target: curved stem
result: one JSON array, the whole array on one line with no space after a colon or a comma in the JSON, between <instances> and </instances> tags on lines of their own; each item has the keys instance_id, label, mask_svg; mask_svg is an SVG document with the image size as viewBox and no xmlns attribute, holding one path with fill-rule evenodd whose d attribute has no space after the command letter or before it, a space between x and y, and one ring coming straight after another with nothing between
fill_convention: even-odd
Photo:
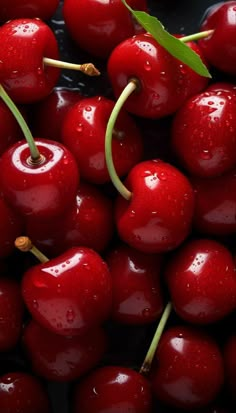
<instances>
[{"instance_id":1,"label":"curved stem","mask_svg":"<svg viewBox=\"0 0 236 413\"><path fill-rule=\"evenodd\" d=\"M9 96L1 84L0 85L0 96L14 116L18 123L20 127L29 146L31 156L32 160L37 160L40 158L40 154L34 140L30 130L24 118L19 110L15 104Z\"/></svg>"},{"instance_id":2,"label":"curved stem","mask_svg":"<svg viewBox=\"0 0 236 413\"><path fill-rule=\"evenodd\" d=\"M120 112L124 104L130 95L137 89L138 85L138 81L132 78L126 86L119 97L112 111L109 119L107 125L105 139L105 153L106 163L111 180L113 184L121 195L127 200L130 200L133 194L127 189L118 176L114 166L112 154L112 139L115 123Z\"/></svg>"},{"instance_id":3,"label":"curved stem","mask_svg":"<svg viewBox=\"0 0 236 413\"><path fill-rule=\"evenodd\" d=\"M204 31L200 32L185 36L181 38L179 38L180 41L185 43L187 42L201 40L199 39L205 38L213 34L214 30L206 30L208 31Z\"/></svg>"},{"instance_id":4,"label":"curved stem","mask_svg":"<svg viewBox=\"0 0 236 413\"><path fill-rule=\"evenodd\" d=\"M172 309L172 305L169 301L168 304L167 304L160 320L154 336L150 346L143 363L140 370L140 374L147 375L150 371L153 359L163 331L167 322Z\"/></svg>"},{"instance_id":5,"label":"curved stem","mask_svg":"<svg viewBox=\"0 0 236 413\"><path fill-rule=\"evenodd\" d=\"M80 71L89 76L96 76L100 75L100 73L96 67L91 63L77 64L66 62L65 62L58 60L45 57L43 59L44 64L49 66L58 67L56 68L75 70Z\"/></svg>"}]
</instances>

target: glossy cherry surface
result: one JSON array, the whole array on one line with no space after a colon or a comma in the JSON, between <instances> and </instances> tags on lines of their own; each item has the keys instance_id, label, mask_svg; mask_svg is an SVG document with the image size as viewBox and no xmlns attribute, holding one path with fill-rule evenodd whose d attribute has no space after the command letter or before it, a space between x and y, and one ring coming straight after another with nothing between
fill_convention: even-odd
<instances>
[{"instance_id":1,"label":"glossy cherry surface","mask_svg":"<svg viewBox=\"0 0 236 413\"><path fill-rule=\"evenodd\" d=\"M106 258L112 277L113 293L113 297L112 318L120 323L129 324L144 324L152 322L159 318L163 310L163 300L160 282L161 260L161 256L155 254L151 255L145 254L123 244L120 244L109 252Z\"/></svg>"},{"instance_id":2,"label":"glossy cherry surface","mask_svg":"<svg viewBox=\"0 0 236 413\"><path fill-rule=\"evenodd\" d=\"M53 15L57 8L59 4L59 0L21 0L20 2L17 0L1 0L0 21L5 22L14 19L23 17L36 18L34 17L40 18L43 20L48 20Z\"/></svg>"},{"instance_id":3,"label":"glossy cherry surface","mask_svg":"<svg viewBox=\"0 0 236 413\"><path fill-rule=\"evenodd\" d=\"M4 151L18 140L23 139L23 136L19 126L16 120L6 105L1 99L0 102L0 157Z\"/></svg>"},{"instance_id":4,"label":"glossy cherry surface","mask_svg":"<svg viewBox=\"0 0 236 413\"><path fill-rule=\"evenodd\" d=\"M85 413L101 413L105 412L120 413L150 413L152 397L149 383L147 379L137 372L128 368L117 366L106 366L99 369L95 370L77 385L75 389L74 404L73 413L78 413L82 411Z\"/></svg>"},{"instance_id":5,"label":"glossy cherry surface","mask_svg":"<svg viewBox=\"0 0 236 413\"><path fill-rule=\"evenodd\" d=\"M107 124L115 102L107 98L100 96L84 98L72 107L68 112L63 123L62 134L62 141L76 157L80 171L82 177L89 182L97 184L102 184L111 180L106 166L105 153L105 136ZM118 175L122 176L126 175L134 164L140 161L143 150L142 138L140 132L133 119L123 110L118 117L113 134L112 147L113 159L115 168Z\"/></svg>"},{"instance_id":6,"label":"glossy cherry surface","mask_svg":"<svg viewBox=\"0 0 236 413\"><path fill-rule=\"evenodd\" d=\"M29 269L24 275L22 282L22 291L23 297L28 308L33 317L37 322L51 331L63 335L76 335L81 334L102 323L109 317L111 308L111 278L107 265L97 253L90 249L83 247L73 247L59 256L45 263L39 264Z\"/></svg>"},{"instance_id":7,"label":"glossy cherry surface","mask_svg":"<svg viewBox=\"0 0 236 413\"><path fill-rule=\"evenodd\" d=\"M232 333L226 340L226 342L224 348L224 361L225 365L226 385L232 401L233 399L235 404L236 400L236 333Z\"/></svg>"},{"instance_id":8,"label":"glossy cherry surface","mask_svg":"<svg viewBox=\"0 0 236 413\"><path fill-rule=\"evenodd\" d=\"M228 1L226 2L221 2L215 7L211 9L204 19L201 25L201 30L214 30L212 34L206 38L198 41L199 46L200 46L205 57L211 65L222 71L232 75L236 75L236 55L235 48L236 44L235 40L236 32L236 1Z\"/></svg>"},{"instance_id":9,"label":"glossy cherry surface","mask_svg":"<svg viewBox=\"0 0 236 413\"><path fill-rule=\"evenodd\" d=\"M177 407L188 411L205 406L215 399L220 390L224 380L224 372L223 359L219 349L215 341L205 333L192 327L182 326L176 326L166 330L163 334L159 343L155 357L156 366L152 370L152 385L154 393L158 399L173 407Z\"/></svg>"},{"instance_id":10,"label":"glossy cherry surface","mask_svg":"<svg viewBox=\"0 0 236 413\"><path fill-rule=\"evenodd\" d=\"M174 151L182 165L192 174L203 177L213 177L228 171L234 167L236 162L236 119L235 115L236 107L236 99L235 92L231 91L218 91L210 90L201 93L188 100L180 109L175 116L172 127L172 146Z\"/></svg>"},{"instance_id":11,"label":"glossy cherry surface","mask_svg":"<svg viewBox=\"0 0 236 413\"><path fill-rule=\"evenodd\" d=\"M29 324L25 327L22 340L24 350L35 374L50 381L55 381L66 382L77 379L99 363L107 348L107 337L103 329L99 327L93 329L81 337L62 337L47 330L32 320Z\"/></svg>"},{"instance_id":12,"label":"glossy cherry surface","mask_svg":"<svg viewBox=\"0 0 236 413\"><path fill-rule=\"evenodd\" d=\"M23 220L22 219L17 212L10 207L1 196L0 198L0 257L3 258L7 257L13 252L14 248L14 242L16 238L21 235L24 228Z\"/></svg>"},{"instance_id":13,"label":"glossy cherry surface","mask_svg":"<svg viewBox=\"0 0 236 413\"><path fill-rule=\"evenodd\" d=\"M63 14L66 26L72 37L79 45L83 49L95 56L107 58L116 45L125 39L134 35L134 34L143 31L138 24L132 17L130 13L120 0L107 1L93 0L80 0L79 2L75 0L65 0L63 6ZM127 0L127 2L133 9L147 11L147 4L146 0Z\"/></svg>"},{"instance_id":14,"label":"glossy cherry surface","mask_svg":"<svg viewBox=\"0 0 236 413\"><path fill-rule=\"evenodd\" d=\"M175 310L180 317L187 321L192 323L203 324L214 322L223 318L236 308L236 279L235 268L232 255L226 247L217 241L206 239L199 239L188 242L180 248L172 258L166 270L166 277L171 297Z\"/></svg>"},{"instance_id":15,"label":"glossy cherry surface","mask_svg":"<svg viewBox=\"0 0 236 413\"><path fill-rule=\"evenodd\" d=\"M5 151L0 160L0 184L4 198L19 212L25 216L32 215L39 218L49 218L59 215L70 207L75 198L79 180L79 173L77 165L74 158L67 148L63 145L57 142L40 139L36 139L35 141L42 158L40 162L32 163L28 144L23 141L18 142Z\"/></svg>"},{"instance_id":16,"label":"glossy cherry surface","mask_svg":"<svg viewBox=\"0 0 236 413\"><path fill-rule=\"evenodd\" d=\"M47 395L46 391L39 380L35 377L29 374L21 372L12 372L0 377L0 408L1 412L8 413L50 413L51 411L48 395Z\"/></svg>"},{"instance_id":17,"label":"glossy cherry surface","mask_svg":"<svg viewBox=\"0 0 236 413\"><path fill-rule=\"evenodd\" d=\"M126 186L132 193L132 198L128 201L118 195L115 206L115 216L117 228L121 239L138 250L148 253L154 253L167 251L175 248L186 238L190 231L192 221L194 206L194 197L192 188L188 180L178 169L171 165L160 160L149 160L137 164L131 171L125 181Z\"/></svg>"},{"instance_id":18,"label":"glossy cherry surface","mask_svg":"<svg viewBox=\"0 0 236 413\"><path fill-rule=\"evenodd\" d=\"M124 106L130 112L141 117L154 118L160 118L174 113L188 97L204 89L207 83L207 79L195 74L183 64L173 57L153 39L151 35L146 33L137 35L122 42L114 49L109 58L107 67L114 94L118 98L122 91L132 78L137 79L139 85L136 91L129 97Z\"/></svg>"},{"instance_id":19,"label":"glossy cherry surface","mask_svg":"<svg viewBox=\"0 0 236 413\"><path fill-rule=\"evenodd\" d=\"M0 27L0 37L2 46L0 52L0 81L7 92L14 101L18 103L30 103L42 99L50 93L58 80L60 72L58 68L46 66L43 62L43 57L58 59L59 55L57 42L54 34L47 24L39 19L15 19L7 22Z\"/></svg>"}]
</instances>

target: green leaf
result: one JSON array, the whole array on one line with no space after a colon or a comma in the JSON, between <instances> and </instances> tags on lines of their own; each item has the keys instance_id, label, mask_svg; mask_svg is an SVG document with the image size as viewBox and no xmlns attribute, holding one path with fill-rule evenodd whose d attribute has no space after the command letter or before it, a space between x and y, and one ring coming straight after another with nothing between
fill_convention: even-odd
<instances>
[{"instance_id":1,"label":"green leaf","mask_svg":"<svg viewBox=\"0 0 236 413\"><path fill-rule=\"evenodd\" d=\"M211 75L205 65L202 61L199 55L196 53L181 40L173 36L167 31L165 29L161 22L155 17L150 15L145 12L141 11L135 11L127 4L125 0L121 0L128 9L143 28L152 35L157 42L164 48L174 57L191 68L193 70L200 75L206 77L211 78Z\"/></svg>"}]
</instances>

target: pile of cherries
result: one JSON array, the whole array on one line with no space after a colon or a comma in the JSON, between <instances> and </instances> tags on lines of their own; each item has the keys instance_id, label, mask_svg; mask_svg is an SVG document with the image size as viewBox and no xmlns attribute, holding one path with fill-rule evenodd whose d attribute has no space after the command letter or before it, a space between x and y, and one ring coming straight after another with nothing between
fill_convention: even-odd
<instances>
[{"instance_id":1,"label":"pile of cherries","mask_svg":"<svg viewBox=\"0 0 236 413\"><path fill-rule=\"evenodd\" d=\"M178 413L182 412L211 413L233 413L236 407L236 331L235 327L236 289L235 247L236 217L236 0L214 4L205 14L199 29L206 36L182 40L200 56L212 75L211 79L201 75L173 56L137 22L122 0L103 1L97 0L0 0L0 191L0 413ZM57 35L66 35L76 61L67 66L60 61L60 43L52 29L55 12L62 16ZM148 12L150 5L146 0L126 0L131 9ZM181 41L183 34L174 33ZM72 75L71 69L82 71Z\"/></svg>"}]
</instances>

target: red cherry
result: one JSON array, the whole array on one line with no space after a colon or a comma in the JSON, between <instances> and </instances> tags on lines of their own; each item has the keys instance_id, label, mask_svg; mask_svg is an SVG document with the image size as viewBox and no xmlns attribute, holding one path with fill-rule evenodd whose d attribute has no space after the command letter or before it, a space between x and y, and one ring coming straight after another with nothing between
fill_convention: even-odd
<instances>
[{"instance_id":1,"label":"red cherry","mask_svg":"<svg viewBox=\"0 0 236 413\"><path fill-rule=\"evenodd\" d=\"M233 170L221 176L209 179L197 178L192 178L190 179L195 192L195 208L193 222L196 231L206 234L220 236L234 234L236 231L236 171L234 168Z\"/></svg>"},{"instance_id":2,"label":"red cherry","mask_svg":"<svg viewBox=\"0 0 236 413\"><path fill-rule=\"evenodd\" d=\"M85 246L93 249L99 253L105 250L112 238L114 229L113 205L110 199L104 195L100 189L90 184L81 182L78 188L75 201L71 207L61 218L59 226L57 220L50 220L40 221L34 217L27 219L26 228L26 232L35 245L47 255L52 256L58 255L73 246Z\"/></svg>"},{"instance_id":3,"label":"red cherry","mask_svg":"<svg viewBox=\"0 0 236 413\"><path fill-rule=\"evenodd\" d=\"M124 106L130 112L141 117L154 118L160 118L174 113L183 103L187 98L204 89L207 81L205 77L200 77L185 65L173 57L161 46L157 43L151 35L146 33L134 36L124 41L115 48L111 54L108 61L108 74L116 97L120 96L122 91L133 78L137 83L136 90L129 97Z\"/></svg>"},{"instance_id":4,"label":"red cherry","mask_svg":"<svg viewBox=\"0 0 236 413\"><path fill-rule=\"evenodd\" d=\"M236 107L236 97L234 91L218 91L210 90L197 95L187 101L180 109L175 116L172 127L172 146L182 165L192 174L203 177L213 177L223 173L233 168L236 162L236 142L235 138L236 130L236 119L235 115Z\"/></svg>"},{"instance_id":5,"label":"red cherry","mask_svg":"<svg viewBox=\"0 0 236 413\"><path fill-rule=\"evenodd\" d=\"M236 282L235 269L232 255L222 244L213 240L203 239L190 241L180 248L167 266L166 273L167 281L173 305L178 315L185 320L192 323L205 324L217 321L223 318L236 308Z\"/></svg>"},{"instance_id":6,"label":"red cherry","mask_svg":"<svg viewBox=\"0 0 236 413\"><path fill-rule=\"evenodd\" d=\"M112 100L99 96L81 100L68 111L63 124L62 135L62 141L76 157L80 170L81 176L86 180L92 183L101 184L110 181L105 159L105 135L107 123L110 115L115 104ZM143 147L142 143L142 139L138 128L133 120L125 111L121 111L113 132L112 149L114 157L114 162L116 170L119 176L123 176L141 159Z\"/></svg>"},{"instance_id":7,"label":"red cherry","mask_svg":"<svg viewBox=\"0 0 236 413\"><path fill-rule=\"evenodd\" d=\"M0 377L0 411L6 413L43 413L50 413L49 399L47 394L44 388L41 383L37 378L32 376L32 375L20 372L12 372Z\"/></svg>"},{"instance_id":8,"label":"red cherry","mask_svg":"<svg viewBox=\"0 0 236 413\"><path fill-rule=\"evenodd\" d=\"M3 22L14 19L19 18L26 17L33 18L35 17L40 18L43 20L48 20L53 15L57 8L59 4L59 0L22 0L19 2L16 0L1 0L0 19Z\"/></svg>"},{"instance_id":9,"label":"red cherry","mask_svg":"<svg viewBox=\"0 0 236 413\"><path fill-rule=\"evenodd\" d=\"M41 101L34 104L33 109L31 114L32 118L32 130L34 136L39 136L46 139L50 139L58 141L61 141L61 133L62 125L65 115L70 108L77 102L82 98L78 90L77 89L59 88L54 88L51 94Z\"/></svg>"},{"instance_id":10,"label":"red cherry","mask_svg":"<svg viewBox=\"0 0 236 413\"><path fill-rule=\"evenodd\" d=\"M231 398L235 401L236 401L236 334L234 333L227 338L226 343L224 349L225 375L226 373L226 384L230 394Z\"/></svg>"},{"instance_id":11,"label":"red cherry","mask_svg":"<svg viewBox=\"0 0 236 413\"><path fill-rule=\"evenodd\" d=\"M218 394L224 381L224 369L222 356L216 343L212 338L203 332L194 328L183 326L178 326L170 328L164 332L158 346L155 358L156 365L152 372L152 385L154 393L159 400L173 407L177 407L188 411L205 406L212 402Z\"/></svg>"},{"instance_id":12,"label":"red cherry","mask_svg":"<svg viewBox=\"0 0 236 413\"><path fill-rule=\"evenodd\" d=\"M21 141L12 146L4 153L0 159L0 186L5 199L15 208L25 216L32 215L42 218L50 218L59 215L69 208L75 198L78 185L79 175L77 165L72 154L61 144L50 140L36 139L36 143L41 155L39 159L34 162L31 157L29 148L27 143Z\"/></svg>"},{"instance_id":13,"label":"red cherry","mask_svg":"<svg viewBox=\"0 0 236 413\"><path fill-rule=\"evenodd\" d=\"M1 325L0 336L0 351L4 351L12 349L17 343L20 337L23 321L24 305L21 293L20 285L15 281L5 277L0 277L0 321Z\"/></svg>"},{"instance_id":14,"label":"red cherry","mask_svg":"<svg viewBox=\"0 0 236 413\"><path fill-rule=\"evenodd\" d=\"M146 378L137 372L126 367L114 366L107 366L96 370L89 375L76 386L73 407L73 413L77 413L81 412L86 413L101 413L105 412L120 413L150 413L151 411L152 398L149 383Z\"/></svg>"},{"instance_id":15,"label":"red cherry","mask_svg":"<svg viewBox=\"0 0 236 413\"><path fill-rule=\"evenodd\" d=\"M189 235L193 215L194 205L194 199L192 187L187 179L178 169L171 165L160 160L149 160L137 164L130 172L125 182L126 187L131 191L131 199L127 200L119 195L116 202L116 224L121 239L133 247L143 252L150 253L155 253L167 251L175 248Z\"/></svg>"},{"instance_id":16,"label":"red cherry","mask_svg":"<svg viewBox=\"0 0 236 413\"><path fill-rule=\"evenodd\" d=\"M75 0L65 0L63 4L63 14L66 25L73 39L78 43L80 47L84 49L91 54L103 58L107 58L116 45L125 39L143 30L132 17L130 13L120 0L114 0L111 2L102 2L98 0L80 0L79 3ZM127 0L127 2L133 9L147 11L147 4L146 0Z\"/></svg>"},{"instance_id":17,"label":"red cherry","mask_svg":"<svg viewBox=\"0 0 236 413\"><path fill-rule=\"evenodd\" d=\"M202 31L209 30L213 30L213 33L209 36L198 41L198 43L207 61L221 71L234 75L236 74L236 51L235 53L236 45L235 39L236 33L236 1L226 1L213 8L210 11L204 19L201 28Z\"/></svg>"},{"instance_id":18,"label":"red cherry","mask_svg":"<svg viewBox=\"0 0 236 413\"><path fill-rule=\"evenodd\" d=\"M4 88L12 99L16 102L21 103L30 103L41 99L50 94L59 77L59 69L54 67L44 66L43 57L58 59L59 55L57 41L51 29L44 22L39 19L15 19L7 22L0 27L0 37L2 45L0 51L0 80Z\"/></svg>"},{"instance_id":19,"label":"red cherry","mask_svg":"<svg viewBox=\"0 0 236 413\"><path fill-rule=\"evenodd\" d=\"M107 338L105 333L99 326L93 329L81 337L67 337L59 336L43 328L33 320L26 327L23 334L23 347L35 373L40 376L50 381L62 381L64 382L74 380L78 378L96 366L104 354L107 347Z\"/></svg>"},{"instance_id":20,"label":"red cherry","mask_svg":"<svg viewBox=\"0 0 236 413\"><path fill-rule=\"evenodd\" d=\"M40 324L51 331L63 335L79 335L100 324L109 317L111 308L111 278L107 265L95 251L84 247L74 247L48 262L39 264L31 268L24 274L22 282L22 292L24 300L30 312L35 320Z\"/></svg>"},{"instance_id":21,"label":"red cherry","mask_svg":"<svg viewBox=\"0 0 236 413\"><path fill-rule=\"evenodd\" d=\"M0 258L4 258L8 256L13 252L14 248L14 242L16 238L22 234L24 226L23 223L22 218L18 215L16 211L15 211L6 204L5 200L0 197Z\"/></svg>"},{"instance_id":22,"label":"red cherry","mask_svg":"<svg viewBox=\"0 0 236 413\"><path fill-rule=\"evenodd\" d=\"M23 136L20 128L16 120L9 109L8 108L3 101L0 100L0 156L3 154L6 149L19 140L23 138Z\"/></svg>"},{"instance_id":23,"label":"red cherry","mask_svg":"<svg viewBox=\"0 0 236 413\"><path fill-rule=\"evenodd\" d=\"M108 252L106 259L112 276L113 292L113 301L112 318L116 321L126 324L146 324L157 320L160 316L163 310L163 300L160 282L160 271L161 257L158 255L148 255L122 244Z\"/></svg>"}]
</instances>

